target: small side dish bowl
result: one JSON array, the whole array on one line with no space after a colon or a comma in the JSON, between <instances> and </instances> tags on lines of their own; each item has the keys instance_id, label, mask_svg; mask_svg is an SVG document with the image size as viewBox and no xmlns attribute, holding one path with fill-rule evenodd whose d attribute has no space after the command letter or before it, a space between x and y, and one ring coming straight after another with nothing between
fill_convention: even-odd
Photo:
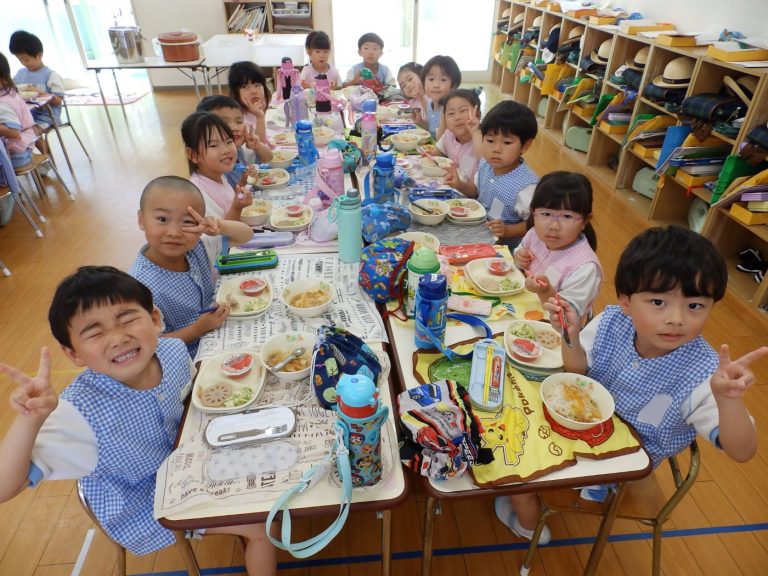
<instances>
[{"instance_id":1,"label":"small side dish bowl","mask_svg":"<svg viewBox=\"0 0 768 576\"><path fill-rule=\"evenodd\" d=\"M408 208L413 219L418 223L429 226L437 225L444 221L448 214L449 210L449 206L443 201L435 199L420 199L417 204L410 204ZM432 211L434 214L427 213L425 210L420 210L419 205Z\"/></svg>"},{"instance_id":2,"label":"small side dish bowl","mask_svg":"<svg viewBox=\"0 0 768 576\"><path fill-rule=\"evenodd\" d=\"M281 300L292 314L302 317L316 317L327 311L335 296L335 287L319 278L304 278L288 284L281 292Z\"/></svg>"},{"instance_id":3,"label":"small side dish bowl","mask_svg":"<svg viewBox=\"0 0 768 576\"><path fill-rule=\"evenodd\" d=\"M502 259L493 259L487 261L487 269L490 274L500 276L504 276L513 269L513 264L511 261ZM452 210L453 215L453 211L454 207Z\"/></svg>"},{"instance_id":4,"label":"small side dish bowl","mask_svg":"<svg viewBox=\"0 0 768 576\"><path fill-rule=\"evenodd\" d=\"M564 427L574 430L586 430L602 424L612 417L615 409L614 399L605 387L593 379L579 374L569 373L557 373L546 378L541 384L540 391L542 401L555 421Z\"/></svg>"},{"instance_id":5,"label":"small side dish bowl","mask_svg":"<svg viewBox=\"0 0 768 576\"><path fill-rule=\"evenodd\" d=\"M286 207L286 212L288 216L294 218L303 216L304 210L304 206L299 204L291 204Z\"/></svg>"},{"instance_id":6,"label":"small side dish bowl","mask_svg":"<svg viewBox=\"0 0 768 576\"><path fill-rule=\"evenodd\" d=\"M262 346L260 354L262 363L274 374L282 380L294 381L301 380L309 376L313 351L316 340L316 335L304 332L293 331L275 335ZM282 361L298 347L304 347L304 354L298 358L291 361L281 370L276 372L270 368Z\"/></svg>"},{"instance_id":7,"label":"small side dish bowl","mask_svg":"<svg viewBox=\"0 0 768 576\"><path fill-rule=\"evenodd\" d=\"M527 362L534 360L540 356L542 352L540 344L530 339L517 337L511 340L510 345L510 349L514 357L520 360Z\"/></svg>"},{"instance_id":8,"label":"small side dish bowl","mask_svg":"<svg viewBox=\"0 0 768 576\"><path fill-rule=\"evenodd\" d=\"M451 206L450 211L451 215L455 217L467 217L470 213L469 209L463 206Z\"/></svg>"},{"instance_id":9,"label":"small side dish bowl","mask_svg":"<svg viewBox=\"0 0 768 576\"><path fill-rule=\"evenodd\" d=\"M271 214L273 206L269 200L259 199L254 199L253 203L242 210L241 215L241 221L250 226L261 226L265 224L269 218Z\"/></svg>"},{"instance_id":10,"label":"small side dish bowl","mask_svg":"<svg viewBox=\"0 0 768 576\"><path fill-rule=\"evenodd\" d=\"M396 150L406 153L416 150L419 144L419 139L417 136L408 134L394 134L389 138Z\"/></svg>"},{"instance_id":11,"label":"small side dish bowl","mask_svg":"<svg viewBox=\"0 0 768 576\"><path fill-rule=\"evenodd\" d=\"M273 151L273 155L272 159L269 163L272 167L277 168L281 168L285 169L289 167L297 156L297 152L289 150L278 149Z\"/></svg>"},{"instance_id":12,"label":"small side dish bowl","mask_svg":"<svg viewBox=\"0 0 768 576\"><path fill-rule=\"evenodd\" d=\"M263 292L267 284L265 280L258 278L252 278L243 281L239 284L240 290L247 296L257 296Z\"/></svg>"},{"instance_id":13,"label":"small side dish bowl","mask_svg":"<svg viewBox=\"0 0 768 576\"><path fill-rule=\"evenodd\" d=\"M313 128L313 132L316 146L322 147L327 145L333 138L334 132L331 128L324 126L317 126Z\"/></svg>"},{"instance_id":14,"label":"small side dish bowl","mask_svg":"<svg viewBox=\"0 0 768 576\"><path fill-rule=\"evenodd\" d=\"M254 362L254 358L250 353L238 352L227 356L221 363L221 367L222 371L226 376L234 378L242 376L246 374L252 369Z\"/></svg>"},{"instance_id":15,"label":"small side dish bowl","mask_svg":"<svg viewBox=\"0 0 768 576\"><path fill-rule=\"evenodd\" d=\"M429 157L422 157L421 162L422 170L424 175L430 177L440 177L445 176L448 172L448 170L452 163L450 159L442 157L431 156Z\"/></svg>"}]
</instances>

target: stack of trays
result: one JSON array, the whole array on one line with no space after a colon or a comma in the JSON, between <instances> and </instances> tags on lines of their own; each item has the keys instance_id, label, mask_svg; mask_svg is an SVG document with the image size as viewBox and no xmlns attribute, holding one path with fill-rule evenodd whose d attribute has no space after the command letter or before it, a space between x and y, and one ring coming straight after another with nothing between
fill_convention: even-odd
<instances>
[{"instance_id":1,"label":"stack of trays","mask_svg":"<svg viewBox=\"0 0 768 576\"><path fill-rule=\"evenodd\" d=\"M504 338L504 345L512 366L518 370L529 380L540 381L555 373L562 372L563 364L561 349L561 335L549 325L538 321L514 320L506 327ZM523 360L513 354L512 343L515 338L527 338L538 343L541 349L541 356L531 360Z\"/></svg>"},{"instance_id":2,"label":"stack of trays","mask_svg":"<svg viewBox=\"0 0 768 576\"><path fill-rule=\"evenodd\" d=\"M457 198L447 201L452 210L447 217L448 221L461 225L476 225L485 222L486 218L486 210L480 203L473 199L461 198ZM462 215L454 214L454 208L463 213Z\"/></svg>"}]
</instances>

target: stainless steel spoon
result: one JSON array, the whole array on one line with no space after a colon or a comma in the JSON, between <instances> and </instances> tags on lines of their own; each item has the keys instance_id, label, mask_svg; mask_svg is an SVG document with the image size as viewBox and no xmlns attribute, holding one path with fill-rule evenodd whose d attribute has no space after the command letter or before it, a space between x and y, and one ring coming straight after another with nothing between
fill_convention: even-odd
<instances>
[{"instance_id":1,"label":"stainless steel spoon","mask_svg":"<svg viewBox=\"0 0 768 576\"><path fill-rule=\"evenodd\" d=\"M276 372L279 371L287 365L290 361L294 359L302 356L306 351L304 347L297 347L283 360L274 365L270 367L271 370Z\"/></svg>"}]
</instances>

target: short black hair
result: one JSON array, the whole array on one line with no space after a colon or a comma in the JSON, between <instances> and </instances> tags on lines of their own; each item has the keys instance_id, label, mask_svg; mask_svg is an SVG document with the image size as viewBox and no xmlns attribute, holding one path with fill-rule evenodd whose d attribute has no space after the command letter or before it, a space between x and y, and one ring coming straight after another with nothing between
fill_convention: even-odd
<instances>
[{"instance_id":1,"label":"short black hair","mask_svg":"<svg viewBox=\"0 0 768 576\"><path fill-rule=\"evenodd\" d=\"M422 65L416 62L412 61L401 66L398 71L398 77L402 73L406 71L410 71L414 73L421 78L421 73L423 69Z\"/></svg>"},{"instance_id":2,"label":"short black hair","mask_svg":"<svg viewBox=\"0 0 768 576\"><path fill-rule=\"evenodd\" d=\"M4 94L9 91L16 90L16 86L11 76L10 67L8 60L4 54L0 53L0 93Z\"/></svg>"},{"instance_id":3,"label":"short black hair","mask_svg":"<svg viewBox=\"0 0 768 576\"><path fill-rule=\"evenodd\" d=\"M593 190L590 180L582 174L564 171L554 171L543 176L536 186L530 205L529 228L534 224L534 211L537 207L553 210L566 210L580 214L585 220L592 214L593 198ZM592 249L596 251L597 245L596 235L591 223L587 222L584 233Z\"/></svg>"},{"instance_id":4,"label":"short black hair","mask_svg":"<svg viewBox=\"0 0 768 576\"><path fill-rule=\"evenodd\" d=\"M312 49L325 50L330 50L331 46L331 42L328 34L322 31L312 31L307 36L305 43L305 49L308 51Z\"/></svg>"},{"instance_id":5,"label":"short black hair","mask_svg":"<svg viewBox=\"0 0 768 576\"><path fill-rule=\"evenodd\" d=\"M185 147L197 151L199 151L208 146L214 131L226 136L234 140L234 134L226 122L221 118L210 112L194 112L188 116L182 123L181 130L182 137ZM197 166L190 160L187 161L191 175L197 171Z\"/></svg>"},{"instance_id":6,"label":"short black hair","mask_svg":"<svg viewBox=\"0 0 768 576\"><path fill-rule=\"evenodd\" d=\"M447 94L439 100L439 105L445 113L445 107L451 99L456 98L464 99L472 105L477 107L479 114L481 103L478 93L473 89L456 88L458 89L453 89Z\"/></svg>"},{"instance_id":7,"label":"short black hair","mask_svg":"<svg viewBox=\"0 0 768 576\"><path fill-rule=\"evenodd\" d=\"M482 135L500 133L504 135L513 135L518 137L523 144L535 138L538 130L538 125L535 115L528 107L513 100L504 100L495 105L484 117L480 125Z\"/></svg>"},{"instance_id":8,"label":"short black hair","mask_svg":"<svg viewBox=\"0 0 768 576\"><path fill-rule=\"evenodd\" d=\"M250 82L263 85L265 94L265 100L268 105L271 99L271 93L268 86L266 76L264 72L258 65L253 62L247 61L241 61L232 64L229 69L228 80L230 96L242 105L244 105L239 99L237 95L239 90Z\"/></svg>"},{"instance_id":9,"label":"short black hair","mask_svg":"<svg viewBox=\"0 0 768 576\"><path fill-rule=\"evenodd\" d=\"M25 54L33 56L43 53L43 45L40 39L35 35L23 30L17 30L11 35L9 43L9 50L13 55Z\"/></svg>"},{"instance_id":10,"label":"short black hair","mask_svg":"<svg viewBox=\"0 0 768 576\"><path fill-rule=\"evenodd\" d=\"M110 266L84 266L63 280L57 288L48 313L48 318L53 336L63 347L72 348L69 330L71 319L80 312L86 312L95 307L119 303L134 302L150 313L154 310L151 290L127 273Z\"/></svg>"},{"instance_id":11,"label":"short black hair","mask_svg":"<svg viewBox=\"0 0 768 576\"><path fill-rule=\"evenodd\" d=\"M433 67L439 67L448 75L451 80L451 88L457 88L461 83L462 75L457 63L452 57L444 55L437 55L429 59L424 65L421 72L422 83L424 83L427 75L428 75Z\"/></svg>"},{"instance_id":12,"label":"short black hair","mask_svg":"<svg viewBox=\"0 0 768 576\"><path fill-rule=\"evenodd\" d=\"M143 189L140 199L140 210L144 210L148 197L152 195L156 188L160 187L188 193L197 196L203 204L203 209L205 208L205 204L203 196L200 190L194 183L187 179L179 176L169 175L158 177L150 181Z\"/></svg>"},{"instance_id":13,"label":"short black hair","mask_svg":"<svg viewBox=\"0 0 768 576\"><path fill-rule=\"evenodd\" d=\"M362 45L369 42L378 44L383 50L384 44L383 39L378 35L374 33L365 33L359 38L358 43L358 49L362 49Z\"/></svg>"},{"instance_id":14,"label":"short black hair","mask_svg":"<svg viewBox=\"0 0 768 576\"><path fill-rule=\"evenodd\" d=\"M679 288L686 297L711 297L716 302L723 298L728 280L728 274L724 260L710 240L699 234L681 226L670 225L666 227L653 227L635 236L623 251L618 263L615 278L616 295L630 296L639 292L665 292Z\"/></svg>"},{"instance_id":15,"label":"short black hair","mask_svg":"<svg viewBox=\"0 0 768 576\"><path fill-rule=\"evenodd\" d=\"M196 112L211 112L220 109L236 109L242 111L242 106L233 98L229 96L219 95L210 95L201 99L196 108Z\"/></svg>"}]
</instances>

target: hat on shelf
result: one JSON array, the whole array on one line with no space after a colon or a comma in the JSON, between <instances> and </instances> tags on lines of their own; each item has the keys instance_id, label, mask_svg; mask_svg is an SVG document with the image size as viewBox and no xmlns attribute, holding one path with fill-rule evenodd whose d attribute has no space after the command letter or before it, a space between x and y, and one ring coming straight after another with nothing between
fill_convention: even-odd
<instances>
[{"instance_id":1,"label":"hat on shelf","mask_svg":"<svg viewBox=\"0 0 768 576\"><path fill-rule=\"evenodd\" d=\"M628 58L625 64L629 68L636 71L640 71L644 70L648 57L650 49L650 46L644 46L633 56L635 57Z\"/></svg>"},{"instance_id":2,"label":"hat on shelf","mask_svg":"<svg viewBox=\"0 0 768 576\"><path fill-rule=\"evenodd\" d=\"M524 11L514 16L512 24L511 23L508 30L514 30L522 27L524 22L525 15Z\"/></svg>"},{"instance_id":3,"label":"hat on shelf","mask_svg":"<svg viewBox=\"0 0 768 576\"><path fill-rule=\"evenodd\" d=\"M683 56L674 59L667 63L662 74L657 76L653 79L652 84L658 87L676 89L688 88L693 74L694 64L694 59Z\"/></svg>"},{"instance_id":4,"label":"hat on shelf","mask_svg":"<svg viewBox=\"0 0 768 576\"><path fill-rule=\"evenodd\" d=\"M508 20L511 14L511 8L507 8L502 12L501 19L503 19Z\"/></svg>"},{"instance_id":5,"label":"hat on shelf","mask_svg":"<svg viewBox=\"0 0 768 576\"><path fill-rule=\"evenodd\" d=\"M572 40L581 37L585 32L585 26L574 26L568 33L568 40Z\"/></svg>"},{"instance_id":6,"label":"hat on shelf","mask_svg":"<svg viewBox=\"0 0 768 576\"><path fill-rule=\"evenodd\" d=\"M609 57L612 45L612 39L608 39L601 43L601 44L597 50L593 50L590 55L591 60L596 63L602 65L606 65Z\"/></svg>"},{"instance_id":7,"label":"hat on shelf","mask_svg":"<svg viewBox=\"0 0 768 576\"><path fill-rule=\"evenodd\" d=\"M542 19L543 19L542 15L538 15L540 16L535 17L532 23L531 29L532 28L540 28L542 24Z\"/></svg>"},{"instance_id":8,"label":"hat on shelf","mask_svg":"<svg viewBox=\"0 0 768 576\"><path fill-rule=\"evenodd\" d=\"M740 77L735 80L730 76L723 76L723 83L726 89L742 100L748 107L756 89L758 81L757 77L749 75L745 75Z\"/></svg>"}]
</instances>

